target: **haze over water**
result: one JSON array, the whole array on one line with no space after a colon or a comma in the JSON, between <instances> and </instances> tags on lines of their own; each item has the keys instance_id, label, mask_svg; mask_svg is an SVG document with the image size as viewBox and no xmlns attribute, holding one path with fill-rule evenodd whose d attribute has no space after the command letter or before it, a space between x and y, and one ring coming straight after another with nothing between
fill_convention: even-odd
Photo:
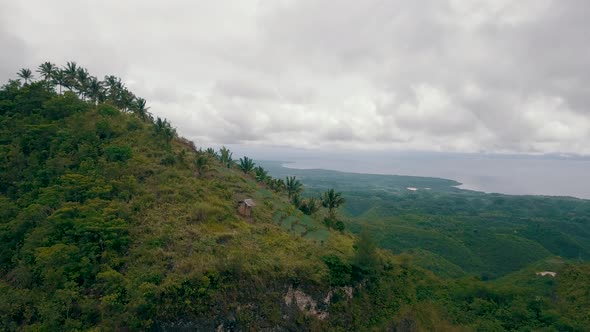
<instances>
[{"instance_id":1,"label":"haze over water","mask_svg":"<svg viewBox=\"0 0 590 332\"><path fill-rule=\"evenodd\" d=\"M459 188L492 193L500 193L518 195L535 195L568 196L586 199L590 199L590 157L575 157L508 155L404 152L373 152L369 151L351 152L318 151L286 148L257 148L240 145L231 145L231 149L236 152L235 156L247 155L257 160L275 160L285 161L284 167L304 169L322 169L358 173L401 175L436 177L454 180L463 184Z\"/></svg>"},{"instance_id":2,"label":"haze over water","mask_svg":"<svg viewBox=\"0 0 590 332\"><path fill-rule=\"evenodd\" d=\"M418 155L405 154L403 155L353 159L344 157L332 158L310 157L297 159L293 162L285 163L285 167L306 169L315 168L358 173L386 174L437 177L455 180L461 183L460 188L478 191L520 195L536 195L569 196L590 199L590 160L543 157L530 157L471 155Z\"/></svg>"}]
</instances>

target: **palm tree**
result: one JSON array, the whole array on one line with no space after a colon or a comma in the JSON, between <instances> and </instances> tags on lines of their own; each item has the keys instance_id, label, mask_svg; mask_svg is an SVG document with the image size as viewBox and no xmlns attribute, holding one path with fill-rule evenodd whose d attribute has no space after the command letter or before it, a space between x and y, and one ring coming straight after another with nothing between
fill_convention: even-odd
<instances>
[{"instance_id":1,"label":"palm tree","mask_svg":"<svg viewBox=\"0 0 590 332\"><path fill-rule=\"evenodd\" d=\"M284 190L286 186L285 187L285 183L283 179L271 179L270 183L271 189L272 189L277 192L280 192Z\"/></svg>"},{"instance_id":2,"label":"palm tree","mask_svg":"<svg viewBox=\"0 0 590 332\"><path fill-rule=\"evenodd\" d=\"M290 177L286 177L285 186L286 189L288 194L289 199L291 199L293 195L298 194L303 191L303 187L300 181L296 179L295 175Z\"/></svg>"},{"instance_id":3,"label":"palm tree","mask_svg":"<svg viewBox=\"0 0 590 332\"><path fill-rule=\"evenodd\" d=\"M33 75L30 69L24 68L23 68L16 74L21 78L26 82L24 83L26 86L31 79L32 81Z\"/></svg>"},{"instance_id":4,"label":"palm tree","mask_svg":"<svg viewBox=\"0 0 590 332\"><path fill-rule=\"evenodd\" d=\"M268 173L263 167L259 166L258 166L254 168L256 182L265 182L268 178Z\"/></svg>"},{"instance_id":5,"label":"palm tree","mask_svg":"<svg viewBox=\"0 0 590 332\"><path fill-rule=\"evenodd\" d=\"M56 66L50 62L44 62L38 67L37 72L38 73L43 77L44 82L46 82L48 87L50 86L53 75L57 70Z\"/></svg>"},{"instance_id":6,"label":"palm tree","mask_svg":"<svg viewBox=\"0 0 590 332\"><path fill-rule=\"evenodd\" d=\"M62 92L62 86L66 86L66 78L64 72L61 70L57 69L53 72L52 77L53 83L58 85L59 87L59 94L63 93Z\"/></svg>"},{"instance_id":7,"label":"palm tree","mask_svg":"<svg viewBox=\"0 0 590 332\"><path fill-rule=\"evenodd\" d=\"M246 174L250 173L254 168L255 166L255 164L252 159L248 158L249 157L244 156L244 158L240 158L239 161L239 168Z\"/></svg>"},{"instance_id":8,"label":"palm tree","mask_svg":"<svg viewBox=\"0 0 590 332\"><path fill-rule=\"evenodd\" d=\"M144 120L148 118L148 111L149 107L146 107L146 100L142 98L137 98L135 101L134 106L134 110L137 115L142 119Z\"/></svg>"},{"instance_id":9,"label":"palm tree","mask_svg":"<svg viewBox=\"0 0 590 332\"><path fill-rule=\"evenodd\" d=\"M73 62L67 62L66 66L64 67L62 71L64 75L64 83L63 85L71 91L72 89L76 87L77 83L77 79L78 67L76 63L76 62L71 61Z\"/></svg>"},{"instance_id":10,"label":"palm tree","mask_svg":"<svg viewBox=\"0 0 590 332\"><path fill-rule=\"evenodd\" d=\"M341 192L335 192L334 188L329 190L330 191L324 192L324 193L321 199L323 207L328 208L329 211L329 215L331 219L335 219L335 210L341 205L345 202Z\"/></svg>"},{"instance_id":11,"label":"palm tree","mask_svg":"<svg viewBox=\"0 0 590 332\"><path fill-rule=\"evenodd\" d=\"M220 149L219 153L220 155L220 160L222 164L226 166L227 168L231 168L232 158L233 153L228 149L224 146Z\"/></svg>"},{"instance_id":12,"label":"palm tree","mask_svg":"<svg viewBox=\"0 0 590 332\"><path fill-rule=\"evenodd\" d=\"M199 177L203 175L209 168L209 158L205 155L201 154L196 158L195 163L195 165L197 169L197 174Z\"/></svg>"},{"instance_id":13,"label":"palm tree","mask_svg":"<svg viewBox=\"0 0 590 332\"><path fill-rule=\"evenodd\" d=\"M133 107L136 99L135 95L127 89L123 87L120 91L118 98L117 103L118 106L125 111L127 111Z\"/></svg>"},{"instance_id":14,"label":"palm tree","mask_svg":"<svg viewBox=\"0 0 590 332\"><path fill-rule=\"evenodd\" d=\"M303 213L307 215L311 215L315 213L319 210L320 206L317 199L315 197L311 197L301 202L299 208Z\"/></svg>"},{"instance_id":15,"label":"palm tree","mask_svg":"<svg viewBox=\"0 0 590 332\"><path fill-rule=\"evenodd\" d=\"M88 84L87 93L89 98L96 104L104 100L104 92L102 82L100 81L95 77L91 77L89 80Z\"/></svg>"},{"instance_id":16,"label":"palm tree","mask_svg":"<svg viewBox=\"0 0 590 332\"><path fill-rule=\"evenodd\" d=\"M108 91L108 96L111 101L116 101L117 98L123 86L121 79L113 75L109 75L111 76L105 76L105 78L104 83Z\"/></svg>"},{"instance_id":17,"label":"palm tree","mask_svg":"<svg viewBox=\"0 0 590 332\"><path fill-rule=\"evenodd\" d=\"M77 83L76 87L81 95L82 99L84 99L88 92L90 75L86 69L81 67L77 67L76 77Z\"/></svg>"},{"instance_id":18,"label":"palm tree","mask_svg":"<svg viewBox=\"0 0 590 332\"><path fill-rule=\"evenodd\" d=\"M159 116L154 124L157 133L165 138L168 143L176 136L176 131L166 119L162 120Z\"/></svg>"},{"instance_id":19,"label":"palm tree","mask_svg":"<svg viewBox=\"0 0 590 332\"><path fill-rule=\"evenodd\" d=\"M302 206L303 202L303 201L300 195L298 194L294 194L291 200L292 204L297 208L299 209Z\"/></svg>"},{"instance_id":20,"label":"palm tree","mask_svg":"<svg viewBox=\"0 0 590 332\"><path fill-rule=\"evenodd\" d=\"M205 152L206 153L210 156L217 159L220 157L218 155L213 148L210 147L206 149Z\"/></svg>"}]
</instances>

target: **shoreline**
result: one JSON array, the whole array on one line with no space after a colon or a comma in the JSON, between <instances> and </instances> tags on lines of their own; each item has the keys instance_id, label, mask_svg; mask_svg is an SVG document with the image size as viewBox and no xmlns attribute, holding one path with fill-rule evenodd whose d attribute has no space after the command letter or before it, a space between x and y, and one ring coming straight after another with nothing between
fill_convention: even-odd
<instances>
[{"instance_id":1,"label":"shoreline","mask_svg":"<svg viewBox=\"0 0 590 332\"><path fill-rule=\"evenodd\" d=\"M449 186L460 190L471 191L486 194L496 194L512 196L533 196L559 198L567 198L583 200L590 200L590 195L587 197L564 194L528 193L516 192L508 190L487 190L475 184L470 184L466 181L458 179L454 179L447 177L426 175L406 174L396 174L389 172L379 172L361 171L353 170L333 169L321 167L305 167L297 166L298 161L271 161L279 164L281 168L305 171L326 171L348 174L385 176L406 177L426 178L450 181L457 183L457 184Z\"/></svg>"}]
</instances>

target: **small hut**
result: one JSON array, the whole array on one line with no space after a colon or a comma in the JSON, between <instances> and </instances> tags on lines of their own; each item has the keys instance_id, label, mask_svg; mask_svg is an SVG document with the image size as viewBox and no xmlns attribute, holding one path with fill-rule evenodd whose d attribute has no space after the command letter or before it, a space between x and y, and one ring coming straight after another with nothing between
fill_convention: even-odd
<instances>
[{"instance_id":1,"label":"small hut","mask_svg":"<svg viewBox=\"0 0 590 332\"><path fill-rule=\"evenodd\" d=\"M252 208L256 205L254 201L251 199L245 199L238 202L238 209L239 213L243 216L250 217L251 215Z\"/></svg>"}]
</instances>

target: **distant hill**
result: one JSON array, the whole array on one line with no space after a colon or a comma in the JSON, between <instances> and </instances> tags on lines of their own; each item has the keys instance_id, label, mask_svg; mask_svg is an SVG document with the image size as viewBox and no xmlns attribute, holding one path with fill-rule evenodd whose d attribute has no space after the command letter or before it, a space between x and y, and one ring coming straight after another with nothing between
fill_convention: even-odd
<instances>
[{"instance_id":1,"label":"distant hill","mask_svg":"<svg viewBox=\"0 0 590 332\"><path fill-rule=\"evenodd\" d=\"M380 245L395 252L419 252L437 256L438 263L426 263L422 257L416 260L424 267L435 266L434 271L443 275L457 275L457 266L466 275L476 275L486 279L493 279L524 268L528 265L551 256L557 256L576 261L590 261L590 201L572 198L535 196L517 196L483 193L455 188L458 183L446 179L405 176L360 174L323 170L292 169L283 167L281 162L264 162L271 175L282 176L295 175L302 180L311 195L320 193L330 186L342 191L347 201L344 211L348 218L347 227L357 232L365 228L372 233ZM444 271L439 268L444 265L453 271Z\"/></svg>"}]
</instances>

